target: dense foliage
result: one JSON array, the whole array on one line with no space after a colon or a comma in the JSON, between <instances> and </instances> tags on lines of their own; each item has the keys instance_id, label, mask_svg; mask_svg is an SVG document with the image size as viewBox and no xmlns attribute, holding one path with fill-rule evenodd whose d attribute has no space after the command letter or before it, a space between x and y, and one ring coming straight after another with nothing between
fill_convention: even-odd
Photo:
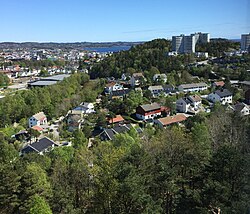
<instances>
[{"instance_id":1,"label":"dense foliage","mask_svg":"<svg viewBox=\"0 0 250 214\"><path fill-rule=\"evenodd\" d=\"M0 74L0 87L4 86L8 86L10 81L7 75L3 74Z\"/></svg>"},{"instance_id":2,"label":"dense foliage","mask_svg":"<svg viewBox=\"0 0 250 214\"><path fill-rule=\"evenodd\" d=\"M224 39L211 39L210 43L198 44L197 43L196 51L199 52L208 52L209 56L219 57L224 55L224 52L239 50L240 48L240 42L235 42L230 40Z\"/></svg>"},{"instance_id":3,"label":"dense foliage","mask_svg":"<svg viewBox=\"0 0 250 214\"><path fill-rule=\"evenodd\" d=\"M139 137L133 130L128 134L120 134L111 142L103 142L90 149L86 147L87 142L83 133L76 133L73 147L57 148L43 156L35 154L31 154L20 157L12 145L1 141L0 148L0 213L79 213L169 213L246 213L249 209L250 192L249 149L250 136L249 130L250 126L249 118L241 118L227 112L218 106L208 119L201 114L187 120L186 129L175 126L166 130L146 128L143 137Z\"/></svg>"},{"instance_id":4,"label":"dense foliage","mask_svg":"<svg viewBox=\"0 0 250 214\"><path fill-rule=\"evenodd\" d=\"M148 71L153 67L157 68L161 73L167 73L176 70L176 71L183 70L183 64L188 64L194 61L194 57L191 55L180 55L176 57L168 57L167 53L171 50L171 42L167 40L163 39L158 39L133 47L128 51L123 51L113 55L107 58L100 63L94 65L91 71L91 78L102 77L108 77L113 76L117 78L121 77L122 73L131 73L143 71L143 72Z\"/></svg>"}]
</instances>

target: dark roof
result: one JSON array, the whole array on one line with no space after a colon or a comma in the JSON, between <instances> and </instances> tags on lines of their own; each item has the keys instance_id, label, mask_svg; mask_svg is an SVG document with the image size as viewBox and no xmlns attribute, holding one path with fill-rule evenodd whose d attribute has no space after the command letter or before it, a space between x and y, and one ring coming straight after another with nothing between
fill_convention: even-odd
<instances>
[{"instance_id":1,"label":"dark roof","mask_svg":"<svg viewBox=\"0 0 250 214\"><path fill-rule=\"evenodd\" d=\"M52 140L46 137L42 138L40 140L33 143L29 145L22 150L22 153L25 153L34 152L34 151L39 153L42 152L47 149L51 147L55 144Z\"/></svg>"},{"instance_id":2,"label":"dark roof","mask_svg":"<svg viewBox=\"0 0 250 214\"><path fill-rule=\"evenodd\" d=\"M122 125L118 125L113 128L107 129L106 129L100 134L103 135L101 136L106 135L109 140L113 140L114 139L114 135L117 134L125 133L125 132L129 131L132 127L132 125L130 124L126 124ZM104 141L106 138L107 137L103 137Z\"/></svg>"},{"instance_id":3,"label":"dark roof","mask_svg":"<svg viewBox=\"0 0 250 214\"><path fill-rule=\"evenodd\" d=\"M157 103L153 103L151 104L147 104L139 106L145 111L145 112L150 111L157 109L160 109L162 107Z\"/></svg>"},{"instance_id":4,"label":"dark roof","mask_svg":"<svg viewBox=\"0 0 250 214\"><path fill-rule=\"evenodd\" d=\"M250 81L244 81L240 82L240 84L246 85L250 86Z\"/></svg>"},{"instance_id":5,"label":"dark roof","mask_svg":"<svg viewBox=\"0 0 250 214\"><path fill-rule=\"evenodd\" d=\"M46 86L53 85L57 83L56 81L51 81L47 80L49 81L37 81L28 83L29 86Z\"/></svg>"},{"instance_id":6,"label":"dark roof","mask_svg":"<svg viewBox=\"0 0 250 214\"><path fill-rule=\"evenodd\" d=\"M218 96L223 97L232 96L232 93L227 89L224 89L220 90L216 90L215 92Z\"/></svg>"},{"instance_id":7,"label":"dark roof","mask_svg":"<svg viewBox=\"0 0 250 214\"><path fill-rule=\"evenodd\" d=\"M247 105L243 103L237 103L234 107L235 111L239 112L242 111L246 106L247 108Z\"/></svg>"},{"instance_id":8,"label":"dark roof","mask_svg":"<svg viewBox=\"0 0 250 214\"><path fill-rule=\"evenodd\" d=\"M111 96L124 96L130 92L132 90L128 89L126 89L122 90L112 91Z\"/></svg>"}]
</instances>

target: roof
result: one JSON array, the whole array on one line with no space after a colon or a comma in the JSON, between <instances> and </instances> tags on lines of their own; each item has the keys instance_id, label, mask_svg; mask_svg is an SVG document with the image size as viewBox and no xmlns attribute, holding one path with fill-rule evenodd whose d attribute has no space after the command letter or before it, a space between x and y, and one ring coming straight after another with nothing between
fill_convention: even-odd
<instances>
[{"instance_id":1,"label":"roof","mask_svg":"<svg viewBox=\"0 0 250 214\"><path fill-rule=\"evenodd\" d=\"M124 121L124 118L120 115L116 115L116 117L112 119L109 120L109 123L115 123Z\"/></svg>"},{"instance_id":2,"label":"roof","mask_svg":"<svg viewBox=\"0 0 250 214\"><path fill-rule=\"evenodd\" d=\"M43 131L43 128L41 126L36 125L30 128L33 128L31 129L41 132L39 131Z\"/></svg>"},{"instance_id":3,"label":"roof","mask_svg":"<svg viewBox=\"0 0 250 214\"><path fill-rule=\"evenodd\" d=\"M197 95L191 95L188 97L191 101L196 102L202 101L201 97Z\"/></svg>"},{"instance_id":4,"label":"roof","mask_svg":"<svg viewBox=\"0 0 250 214\"><path fill-rule=\"evenodd\" d=\"M127 94L132 90L128 89L124 89L122 90L112 91L111 95L112 97L115 96L113 97L118 96L123 96Z\"/></svg>"},{"instance_id":5,"label":"roof","mask_svg":"<svg viewBox=\"0 0 250 214\"><path fill-rule=\"evenodd\" d=\"M132 125L130 124L123 124L125 125L120 125L116 126L113 128L109 129L105 129L101 134L101 135L106 134L109 140L113 140L114 139L114 135L117 134L125 133L125 132L129 131L132 127Z\"/></svg>"},{"instance_id":6,"label":"roof","mask_svg":"<svg viewBox=\"0 0 250 214\"><path fill-rule=\"evenodd\" d=\"M188 118L183 114L177 114L179 115L169 116L162 118L158 119L159 122L164 126L180 122L184 121Z\"/></svg>"},{"instance_id":7,"label":"roof","mask_svg":"<svg viewBox=\"0 0 250 214\"><path fill-rule=\"evenodd\" d=\"M85 110L81 107L77 107L74 109L69 111L68 114L69 115L80 115L81 116L82 115L82 111Z\"/></svg>"},{"instance_id":8,"label":"roof","mask_svg":"<svg viewBox=\"0 0 250 214\"><path fill-rule=\"evenodd\" d=\"M22 150L22 153L37 152L39 153L42 152L47 149L53 146L54 145L55 145L54 141L53 141L50 139L46 137L42 138L40 140L33 143L29 145Z\"/></svg>"},{"instance_id":9,"label":"roof","mask_svg":"<svg viewBox=\"0 0 250 214\"><path fill-rule=\"evenodd\" d=\"M174 86L170 84L167 84L162 87L166 90L167 89L174 89L175 87Z\"/></svg>"},{"instance_id":10,"label":"roof","mask_svg":"<svg viewBox=\"0 0 250 214\"><path fill-rule=\"evenodd\" d=\"M54 81L61 81L66 78L71 76L68 74L59 74L61 75L56 75L48 77L42 78L41 81L45 80Z\"/></svg>"},{"instance_id":11,"label":"roof","mask_svg":"<svg viewBox=\"0 0 250 214\"><path fill-rule=\"evenodd\" d=\"M32 116L33 117L37 120L39 121L47 117L46 116L44 113L45 112L40 112Z\"/></svg>"},{"instance_id":12,"label":"roof","mask_svg":"<svg viewBox=\"0 0 250 214\"><path fill-rule=\"evenodd\" d=\"M201 87L207 87L207 84L203 82L199 83L184 84L179 85L184 89L194 88Z\"/></svg>"},{"instance_id":13,"label":"roof","mask_svg":"<svg viewBox=\"0 0 250 214\"><path fill-rule=\"evenodd\" d=\"M144 73L133 73L133 75L131 76L136 77L144 77L143 74Z\"/></svg>"},{"instance_id":14,"label":"roof","mask_svg":"<svg viewBox=\"0 0 250 214\"><path fill-rule=\"evenodd\" d=\"M227 89L224 89L220 90L216 90L215 93L222 98L223 97L232 96L232 93Z\"/></svg>"},{"instance_id":15,"label":"roof","mask_svg":"<svg viewBox=\"0 0 250 214\"><path fill-rule=\"evenodd\" d=\"M148 90L163 90L163 87L160 85L156 85L158 86L150 86L149 85Z\"/></svg>"},{"instance_id":16,"label":"roof","mask_svg":"<svg viewBox=\"0 0 250 214\"><path fill-rule=\"evenodd\" d=\"M237 103L234 107L235 111L240 112L246 107L248 109L249 109L248 105L247 105L243 103Z\"/></svg>"},{"instance_id":17,"label":"roof","mask_svg":"<svg viewBox=\"0 0 250 214\"><path fill-rule=\"evenodd\" d=\"M220 81L212 83L217 87L223 87L225 85L224 81Z\"/></svg>"},{"instance_id":18,"label":"roof","mask_svg":"<svg viewBox=\"0 0 250 214\"><path fill-rule=\"evenodd\" d=\"M38 80L40 81L34 81L36 82L27 83L31 86L46 86L53 85L57 83L57 81L44 81Z\"/></svg>"},{"instance_id":19,"label":"roof","mask_svg":"<svg viewBox=\"0 0 250 214\"><path fill-rule=\"evenodd\" d=\"M106 87L111 87L115 85L117 83L115 82L111 82L109 83L108 84L107 82Z\"/></svg>"},{"instance_id":20,"label":"roof","mask_svg":"<svg viewBox=\"0 0 250 214\"><path fill-rule=\"evenodd\" d=\"M239 83L241 83L241 84L250 86L250 81L243 81Z\"/></svg>"},{"instance_id":21,"label":"roof","mask_svg":"<svg viewBox=\"0 0 250 214\"><path fill-rule=\"evenodd\" d=\"M145 112L150 111L157 109L160 109L162 107L157 103L154 103L150 104L140 105L140 106Z\"/></svg>"}]
</instances>

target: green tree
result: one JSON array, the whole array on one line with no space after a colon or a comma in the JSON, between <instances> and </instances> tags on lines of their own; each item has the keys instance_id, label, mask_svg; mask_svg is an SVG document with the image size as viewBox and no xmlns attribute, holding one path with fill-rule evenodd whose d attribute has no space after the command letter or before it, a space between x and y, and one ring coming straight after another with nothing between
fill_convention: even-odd
<instances>
[{"instance_id":1,"label":"green tree","mask_svg":"<svg viewBox=\"0 0 250 214\"><path fill-rule=\"evenodd\" d=\"M52 212L49 205L48 204L44 198L36 194L37 195L32 196L32 199L31 197L29 204L30 202L29 207L29 213L32 214L52 214Z\"/></svg>"}]
</instances>

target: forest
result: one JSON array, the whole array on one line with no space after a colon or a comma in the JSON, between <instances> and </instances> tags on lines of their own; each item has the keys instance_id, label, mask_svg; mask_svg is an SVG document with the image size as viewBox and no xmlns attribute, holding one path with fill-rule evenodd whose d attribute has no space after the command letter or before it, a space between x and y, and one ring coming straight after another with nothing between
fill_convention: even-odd
<instances>
[{"instance_id":1,"label":"forest","mask_svg":"<svg viewBox=\"0 0 250 214\"><path fill-rule=\"evenodd\" d=\"M249 213L250 189L250 157L249 152L250 132L249 134L250 125L249 118L239 116L225 110L223 106L217 104L208 118L201 113L187 120L185 127L175 126L165 129L147 127L142 135L138 135L133 129L128 134L118 134L113 141L105 142L100 142L91 148L87 148L87 139L81 131L74 132L73 147L59 147L44 155L32 154L20 156L13 145L3 140L0 145L0 212L4 214L15 213L45 214L56 213L78 214L87 213L153 213L164 213L168 214L175 213Z\"/></svg>"}]
</instances>

